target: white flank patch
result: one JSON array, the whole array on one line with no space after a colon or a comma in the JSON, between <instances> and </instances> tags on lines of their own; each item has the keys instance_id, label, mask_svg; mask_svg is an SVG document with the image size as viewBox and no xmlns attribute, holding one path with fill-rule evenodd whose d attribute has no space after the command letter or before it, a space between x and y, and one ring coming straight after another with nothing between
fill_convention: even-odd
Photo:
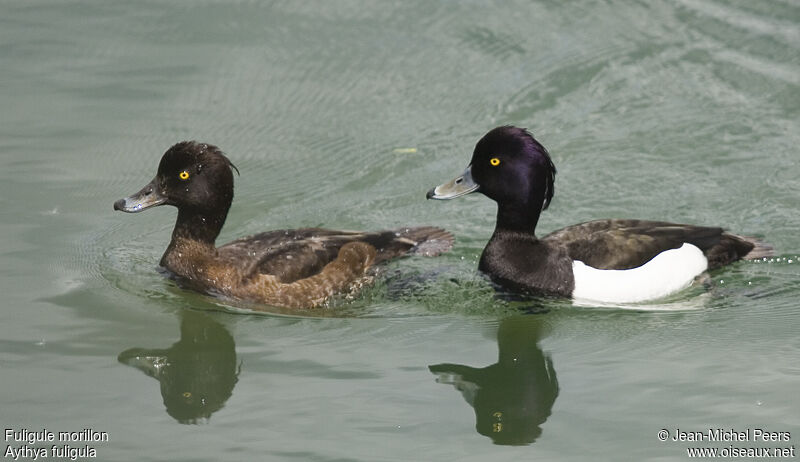
<instances>
[{"instance_id":1,"label":"white flank patch","mask_svg":"<svg viewBox=\"0 0 800 462\"><path fill-rule=\"evenodd\" d=\"M625 270L602 270L591 267L580 261L573 261L573 271L575 286L572 296L577 299L616 303L629 303L646 301L660 298L688 287L696 277L707 269L708 261L700 249L692 244L685 243L679 248L665 251L657 255L642 266Z\"/></svg>"}]
</instances>

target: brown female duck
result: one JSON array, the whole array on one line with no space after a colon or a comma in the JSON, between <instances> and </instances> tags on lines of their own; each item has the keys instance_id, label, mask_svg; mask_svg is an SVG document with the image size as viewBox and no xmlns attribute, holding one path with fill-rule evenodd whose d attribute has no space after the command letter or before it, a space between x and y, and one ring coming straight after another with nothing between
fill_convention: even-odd
<instances>
[{"instance_id":1,"label":"brown female duck","mask_svg":"<svg viewBox=\"0 0 800 462\"><path fill-rule=\"evenodd\" d=\"M282 307L306 308L319 306L335 295L350 292L370 279L369 269L381 262L411 253L434 256L452 247L453 235L439 228L431 227L404 228L374 232L338 231L318 228L290 229L266 232L238 239L216 248L215 241L223 226L233 198L233 164L216 146L192 141L175 144L162 156L156 177L136 194L116 201L113 209L131 213L162 205L173 205L179 210L171 241L159 263L180 281L195 290Z\"/></svg>"}]
</instances>

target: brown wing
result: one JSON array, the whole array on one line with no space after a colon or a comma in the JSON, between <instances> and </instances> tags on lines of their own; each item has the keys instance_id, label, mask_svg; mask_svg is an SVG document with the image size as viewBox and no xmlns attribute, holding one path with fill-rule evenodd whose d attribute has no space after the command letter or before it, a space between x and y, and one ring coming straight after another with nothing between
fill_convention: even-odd
<instances>
[{"instance_id":1,"label":"brown wing","mask_svg":"<svg viewBox=\"0 0 800 462\"><path fill-rule=\"evenodd\" d=\"M218 248L219 255L249 273L254 274L267 274L276 276L281 282L288 283L311 276L321 271L324 266L336 259L340 249L344 244L364 239L366 233L339 231L316 228L306 228L271 231L235 240Z\"/></svg>"},{"instance_id":2,"label":"brown wing","mask_svg":"<svg viewBox=\"0 0 800 462\"><path fill-rule=\"evenodd\" d=\"M289 229L262 233L233 241L218 248L219 255L250 274L266 274L276 276L281 282L288 283L309 277L318 273L328 264L336 259L342 246L351 242L363 242L372 246L376 249L375 263L403 255L423 242L437 241L436 249L443 251L449 249L452 244L452 235L438 228L426 227L371 232L342 231L317 228Z\"/></svg>"}]
</instances>

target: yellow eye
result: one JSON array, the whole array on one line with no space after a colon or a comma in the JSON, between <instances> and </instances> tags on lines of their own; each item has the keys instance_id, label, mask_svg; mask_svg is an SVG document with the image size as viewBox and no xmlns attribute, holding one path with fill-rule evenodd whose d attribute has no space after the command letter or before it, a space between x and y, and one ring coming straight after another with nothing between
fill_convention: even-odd
<instances>
[{"instance_id":1,"label":"yellow eye","mask_svg":"<svg viewBox=\"0 0 800 462\"><path fill-rule=\"evenodd\" d=\"M500 163L500 159L496 157L490 159L490 165L494 166L498 166Z\"/></svg>"},{"instance_id":2,"label":"yellow eye","mask_svg":"<svg viewBox=\"0 0 800 462\"><path fill-rule=\"evenodd\" d=\"M182 180L186 180L188 179L190 175L189 172L184 170L185 171L180 172L179 177Z\"/></svg>"}]
</instances>

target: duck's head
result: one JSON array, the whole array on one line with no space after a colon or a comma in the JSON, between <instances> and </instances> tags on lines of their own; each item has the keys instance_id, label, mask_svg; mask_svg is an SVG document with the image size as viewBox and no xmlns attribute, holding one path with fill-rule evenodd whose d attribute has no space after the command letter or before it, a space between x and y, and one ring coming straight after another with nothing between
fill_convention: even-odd
<instances>
[{"instance_id":1,"label":"duck's head","mask_svg":"<svg viewBox=\"0 0 800 462\"><path fill-rule=\"evenodd\" d=\"M155 206L170 205L177 207L179 211L176 232L197 239L213 241L223 225L233 198L233 175L231 169L237 169L216 146L190 141L176 144L166 151L161 160L155 178L137 193L114 202L114 209L130 213L135 213Z\"/></svg>"},{"instance_id":2,"label":"duck's head","mask_svg":"<svg viewBox=\"0 0 800 462\"><path fill-rule=\"evenodd\" d=\"M233 197L233 177L231 169L235 167L216 146L191 141L174 144L162 157L155 178L137 193L114 202L114 209L130 213L134 213L160 205L172 205L181 210L209 211L220 210L228 211Z\"/></svg>"},{"instance_id":3,"label":"duck's head","mask_svg":"<svg viewBox=\"0 0 800 462\"><path fill-rule=\"evenodd\" d=\"M427 198L440 200L451 199L475 192L480 192L497 202L501 208L512 208L517 214L532 213L537 219L540 212L548 207L553 195L556 170L547 151L527 130L512 126L502 126L491 130L479 140L475 147L471 161L463 174L450 181L428 191Z\"/></svg>"}]
</instances>

